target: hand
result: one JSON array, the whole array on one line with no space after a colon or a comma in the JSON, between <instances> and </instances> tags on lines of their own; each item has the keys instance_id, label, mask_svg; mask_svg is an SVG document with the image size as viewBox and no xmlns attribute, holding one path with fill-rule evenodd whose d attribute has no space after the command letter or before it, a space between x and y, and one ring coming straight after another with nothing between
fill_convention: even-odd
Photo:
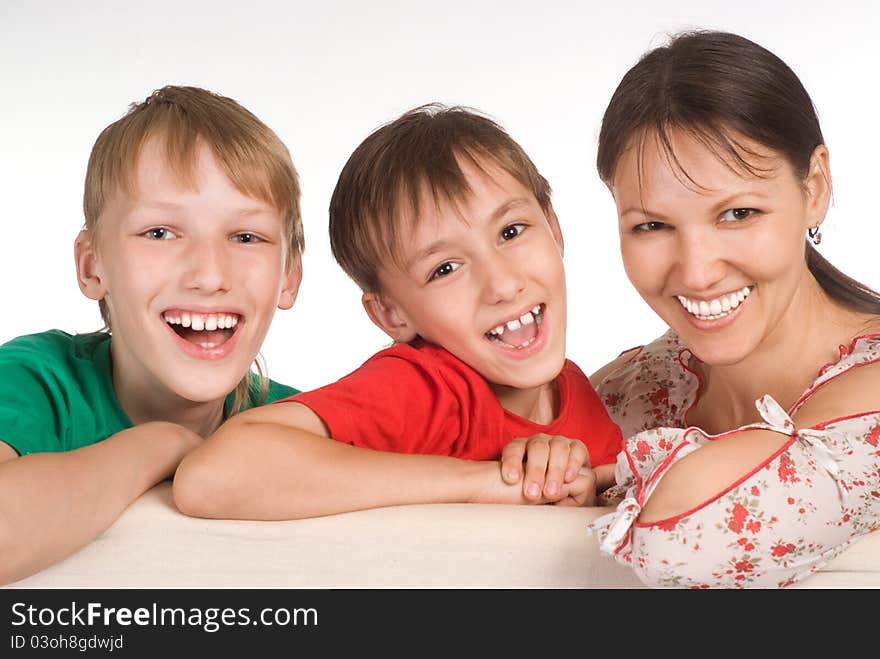
<instances>
[{"instance_id":1,"label":"hand","mask_svg":"<svg viewBox=\"0 0 880 659\"><path fill-rule=\"evenodd\" d=\"M555 505L562 506L593 506L597 505L597 473L589 467L580 469L578 474L574 480L562 486L565 496L554 502Z\"/></svg>"},{"instance_id":2,"label":"hand","mask_svg":"<svg viewBox=\"0 0 880 659\"><path fill-rule=\"evenodd\" d=\"M479 492L470 498L470 503L517 504L524 505L547 504L553 504L563 506L591 506L596 504L596 473L590 468L586 467L579 470L571 482L562 484L559 495L552 501L542 496L535 498L526 498L519 483L505 483L499 476L500 462L489 461L477 464L485 465L486 469L482 478L483 484Z\"/></svg>"},{"instance_id":3,"label":"hand","mask_svg":"<svg viewBox=\"0 0 880 659\"><path fill-rule=\"evenodd\" d=\"M583 467L590 467L589 453L583 441L570 439L560 436L553 436L542 433L531 437L516 439L506 445L502 451L501 462L501 474L505 483L514 484L519 482L523 468L525 473L522 488L523 496L530 501L537 503L544 499L548 501L559 501L568 496L563 487L579 478L579 470Z\"/></svg>"}]
</instances>

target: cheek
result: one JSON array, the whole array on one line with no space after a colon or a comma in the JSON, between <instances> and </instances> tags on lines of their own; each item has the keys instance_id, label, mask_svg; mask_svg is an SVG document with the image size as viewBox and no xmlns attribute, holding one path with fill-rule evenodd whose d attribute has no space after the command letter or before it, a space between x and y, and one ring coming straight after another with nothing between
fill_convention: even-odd
<instances>
[{"instance_id":1,"label":"cheek","mask_svg":"<svg viewBox=\"0 0 880 659\"><path fill-rule=\"evenodd\" d=\"M661 291L667 276L668 268L668 258L661 245L657 244L648 245L648 241L637 241L624 238L621 242L621 255L625 271L634 288L644 297Z\"/></svg>"}]
</instances>

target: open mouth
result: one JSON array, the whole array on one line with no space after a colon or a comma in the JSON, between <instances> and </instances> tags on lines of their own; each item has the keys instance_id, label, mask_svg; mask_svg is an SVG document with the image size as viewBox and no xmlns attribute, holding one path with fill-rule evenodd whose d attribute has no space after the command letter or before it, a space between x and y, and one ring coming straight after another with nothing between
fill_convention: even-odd
<instances>
[{"instance_id":1,"label":"open mouth","mask_svg":"<svg viewBox=\"0 0 880 659\"><path fill-rule=\"evenodd\" d=\"M693 300L681 295L676 296L683 308L698 319L704 321L716 320L727 316L740 306L750 294L754 286L748 286L734 292L719 297L709 301L701 300Z\"/></svg>"},{"instance_id":2,"label":"open mouth","mask_svg":"<svg viewBox=\"0 0 880 659\"><path fill-rule=\"evenodd\" d=\"M232 337L241 318L240 314L232 313L197 313L184 311L172 310L163 313L163 319L176 334L186 341L203 349L209 350L222 345Z\"/></svg>"},{"instance_id":3,"label":"open mouth","mask_svg":"<svg viewBox=\"0 0 880 659\"><path fill-rule=\"evenodd\" d=\"M538 330L543 321L545 306L540 304L516 318L509 320L485 333L486 338L492 343L507 348L522 349L534 342L538 334Z\"/></svg>"}]
</instances>

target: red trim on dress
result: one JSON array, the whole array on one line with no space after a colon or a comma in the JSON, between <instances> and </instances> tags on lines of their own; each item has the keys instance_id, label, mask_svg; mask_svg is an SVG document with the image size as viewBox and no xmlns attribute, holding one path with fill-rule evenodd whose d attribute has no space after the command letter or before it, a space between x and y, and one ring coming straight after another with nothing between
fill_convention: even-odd
<instances>
[{"instance_id":1,"label":"red trim on dress","mask_svg":"<svg viewBox=\"0 0 880 659\"><path fill-rule=\"evenodd\" d=\"M682 368L691 373L697 380L697 387L694 399L682 415L682 420L686 426L692 425L687 421L687 416L700 399L703 387L703 380L698 372L690 368L690 367L682 358L684 352L686 352L693 358L693 354L688 347L684 347L678 351L677 359Z\"/></svg>"},{"instance_id":2,"label":"red trim on dress","mask_svg":"<svg viewBox=\"0 0 880 659\"><path fill-rule=\"evenodd\" d=\"M796 432L789 436L788 440L776 451L767 458L763 460L753 469L724 489L704 502L688 510L670 517L648 523L639 522L637 519L632 525L644 528L678 522L682 519L712 504L747 480L759 471L765 468L791 446L796 440ZM785 434L778 430L761 427L743 427L708 439L717 439L723 436L754 430L765 430Z\"/></svg>"},{"instance_id":3,"label":"red trim on dress","mask_svg":"<svg viewBox=\"0 0 880 659\"><path fill-rule=\"evenodd\" d=\"M788 413L789 416L793 416L800 406L814 393L827 384L833 381L837 378L855 368L880 362L880 350L878 350L878 357L874 359L853 364L843 370L839 373L816 385L815 380L811 386L794 404ZM841 354L837 361L827 364L821 368L816 378L817 379L834 366L838 364L847 356L851 355L857 342L863 339L870 338L880 338L880 333L856 337L852 342L848 350L842 345L840 346Z\"/></svg>"}]
</instances>

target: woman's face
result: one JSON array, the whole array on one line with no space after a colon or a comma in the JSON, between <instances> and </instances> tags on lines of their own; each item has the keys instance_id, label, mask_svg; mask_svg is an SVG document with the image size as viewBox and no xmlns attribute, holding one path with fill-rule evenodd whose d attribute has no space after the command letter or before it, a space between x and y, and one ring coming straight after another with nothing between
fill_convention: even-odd
<instances>
[{"instance_id":1,"label":"woman's face","mask_svg":"<svg viewBox=\"0 0 880 659\"><path fill-rule=\"evenodd\" d=\"M639 149L627 148L617 165L612 190L618 210L621 250L626 272L638 292L661 318L675 331L698 358L709 365L735 364L780 339L793 340L787 329L808 318L815 282L805 265L805 230L823 221L831 190L825 146L816 147L806 180L799 180L786 158L736 133L732 136L751 153L746 153L749 163L760 170L758 177L748 172L720 148L713 150L683 131L671 131L669 138L681 170L672 165L653 135L645 139L639 176Z\"/></svg>"}]
</instances>

